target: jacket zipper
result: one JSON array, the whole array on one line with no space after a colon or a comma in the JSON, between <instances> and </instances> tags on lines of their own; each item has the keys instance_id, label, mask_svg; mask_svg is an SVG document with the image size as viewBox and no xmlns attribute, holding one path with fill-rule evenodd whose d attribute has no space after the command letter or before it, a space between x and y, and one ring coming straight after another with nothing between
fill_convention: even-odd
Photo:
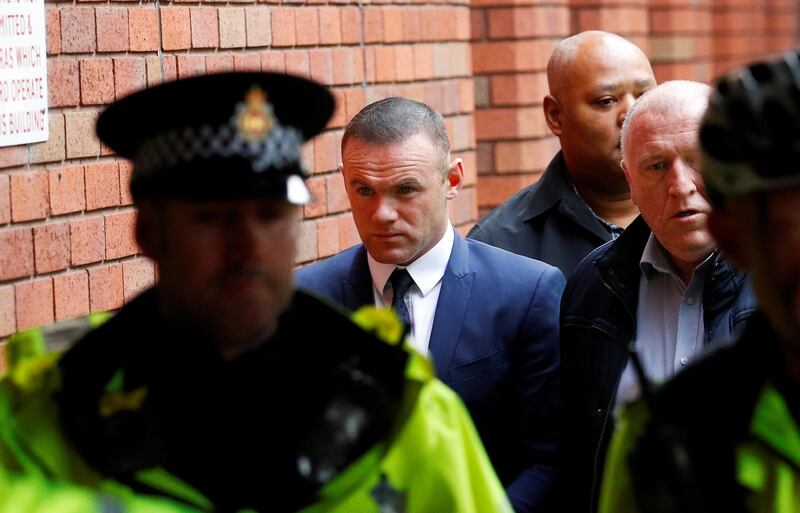
<instances>
[{"instance_id":1,"label":"jacket zipper","mask_svg":"<svg viewBox=\"0 0 800 513\"><path fill-rule=\"evenodd\" d=\"M595 497L597 493L598 477L598 467L600 452L611 412L614 405L617 391L621 377L627 362L617 372L615 383L607 408L605 412L600 434L596 445L593 466L592 482L590 500L587 511L590 513L594 513L593 507L595 503ZM636 318L628 305L616 289L609 284L601 275L604 286L623 304L631 319L633 324L633 334L634 338L626 344L626 351L635 338L636 330ZM619 338L600 328L594 327L609 336L621 341Z\"/></svg>"}]
</instances>

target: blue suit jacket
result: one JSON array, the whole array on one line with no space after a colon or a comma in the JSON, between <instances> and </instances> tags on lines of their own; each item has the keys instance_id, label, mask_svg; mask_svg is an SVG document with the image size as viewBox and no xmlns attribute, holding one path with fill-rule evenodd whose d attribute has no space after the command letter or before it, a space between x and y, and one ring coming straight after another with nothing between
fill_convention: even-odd
<instances>
[{"instance_id":1,"label":"blue suit jacket","mask_svg":"<svg viewBox=\"0 0 800 513\"><path fill-rule=\"evenodd\" d=\"M429 349L439 378L459 394L470 412L492 462L516 510L520 512L540 511L554 479L561 432L560 410L558 328L559 304L565 281L560 271L552 266L475 241L465 239L456 234L452 253L444 275L429 344ZM374 303L373 288L364 245L356 245L324 261L297 270L296 277L299 286L322 294L350 309Z\"/></svg>"}]
</instances>

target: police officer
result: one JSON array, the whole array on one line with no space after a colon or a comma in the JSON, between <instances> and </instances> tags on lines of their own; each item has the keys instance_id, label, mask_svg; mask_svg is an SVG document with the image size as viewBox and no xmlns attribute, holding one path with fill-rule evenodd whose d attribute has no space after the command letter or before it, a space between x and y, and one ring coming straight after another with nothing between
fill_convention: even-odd
<instances>
[{"instance_id":1,"label":"police officer","mask_svg":"<svg viewBox=\"0 0 800 513\"><path fill-rule=\"evenodd\" d=\"M134 161L131 189L138 210L136 237L144 252L158 264L159 281L62 355L23 359L11 370L0 393L0 465L21 480L39 478L91 488L113 498L162 497L189 510L228 512L407 511L509 511L508 503L465 411L455 395L434 379L428 362L403 348L403 326L391 315L375 311L359 312L353 321L336 308L294 288L292 277L300 206L310 200L300 160L301 144L322 130L333 112L333 98L323 86L300 78L266 73L231 73L184 79L138 92L110 106L98 119L98 137L118 154Z\"/></svg>"},{"instance_id":2,"label":"police officer","mask_svg":"<svg viewBox=\"0 0 800 513\"><path fill-rule=\"evenodd\" d=\"M713 511L791 513L800 511L800 332L800 170L800 55L794 50L773 61L756 63L719 80L700 132L703 155L702 172L714 209L708 223L721 248L737 263L750 272L760 307L734 345L721 348L657 390L649 401L638 403L626 411L609 459L600 510L604 512L708 512Z\"/></svg>"}]
</instances>

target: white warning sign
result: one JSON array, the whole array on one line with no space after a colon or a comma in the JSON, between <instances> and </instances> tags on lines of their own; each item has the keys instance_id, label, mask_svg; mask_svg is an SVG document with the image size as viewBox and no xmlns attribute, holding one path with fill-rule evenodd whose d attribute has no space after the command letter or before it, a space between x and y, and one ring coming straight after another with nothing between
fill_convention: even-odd
<instances>
[{"instance_id":1,"label":"white warning sign","mask_svg":"<svg viewBox=\"0 0 800 513\"><path fill-rule=\"evenodd\" d=\"M8 146L43 141L48 139L46 33L44 0L0 0L0 146Z\"/></svg>"}]
</instances>

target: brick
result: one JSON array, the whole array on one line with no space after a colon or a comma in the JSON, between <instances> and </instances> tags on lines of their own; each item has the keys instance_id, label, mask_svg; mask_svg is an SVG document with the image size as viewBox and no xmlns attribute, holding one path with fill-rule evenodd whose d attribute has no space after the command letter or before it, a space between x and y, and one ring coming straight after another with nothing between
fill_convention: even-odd
<instances>
[{"instance_id":1,"label":"brick","mask_svg":"<svg viewBox=\"0 0 800 513\"><path fill-rule=\"evenodd\" d=\"M74 106L79 104L80 96L78 62L74 60L58 59L49 59L47 65L49 106L52 108L66 106Z\"/></svg>"},{"instance_id":2,"label":"brick","mask_svg":"<svg viewBox=\"0 0 800 513\"><path fill-rule=\"evenodd\" d=\"M519 39L548 36L565 36L569 34L570 12L567 7L535 6L537 7L521 7L494 9L489 11L488 24L488 31L490 39Z\"/></svg>"},{"instance_id":3,"label":"brick","mask_svg":"<svg viewBox=\"0 0 800 513\"><path fill-rule=\"evenodd\" d=\"M541 39L543 40L502 42L476 43L472 45L472 65L475 75L491 73L527 71L540 71L544 70L555 43L553 39Z\"/></svg>"},{"instance_id":4,"label":"brick","mask_svg":"<svg viewBox=\"0 0 800 513\"><path fill-rule=\"evenodd\" d=\"M66 122L66 130L67 158L75 158L95 156L100 155L100 141L96 137L94 129L98 113L90 111L65 112Z\"/></svg>"},{"instance_id":5,"label":"brick","mask_svg":"<svg viewBox=\"0 0 800 513\"><path fill-rule=\"evenodd\" d=\"M52 215L57 215L79 211L85 209L84 181L83 166L71 166L59 168L49 170L48 175L49 188L50 208Z\"/></svg>"},{"instance_id":6,"label":"brick","mask_svg":"<svg viewBox=\"0 0 800 513\"><path fill-rule=\"evenodd\" d=\"M63 53L90 53L96 51L96 34L95 15L94 8L88 7L74 7L70 6L61 8L60 12L61 38L61 48Z\"/></svg>"},{"instance_id":7,"label":"brick","mask_svg":"<svg viewBox=\"0 0 800 513\"><path fill-rule=\"evenodd\" d=\"M300 222L300 231L298 239L296 258L297 262L306 262L316 259L318 254L317 249L317 238L316 221L312 220L309 220Z\"/></svg>"},{"instance_id":8,"label":"brick","mask_svg":"<svg viewBox=\"0 0 800 513\"><path fill-rule=\"evenodd\" d=\"M105 236L104 219L101 215L77 218L70 223L71 253L71 263L74 265L83 265L100 261L104 259L105 255Z\"/></svg>"},{"instance_id":9,"label":"brick","mask_svg":"<svg viewBox=\"0 0 800 513\"><path fill-rule=\"evenodd\" d=\"M340 240L339 231L339 221L335 218L324 218L317 221L317 238L318 258L328 257L338 253L340 249L339 244Z\"/></svg>"},{"instance_id":10,"label":"brick","mask_svg":"<svg viewBox=\"0 0 800 513\"><path fill-rule=\"evenodd\" d=\"M191 7L190 12L191 36L191 44L192 48L218 48L220 39L219 34L219 26L217 14L217 9L213 7Z\"/></svg>"},{"instance_id":11,"label":"brick","mask_svg":"<svg viewBox=\"0 0 800 513\"><path fill-rule=\"evenodd\" d=\"M319 31L320 43L324 45L337 45L342 43L342 21L340 13L342 9L339 7L320 7L318 11L319 17Z\"/></svg>"},{"instance_id":12,"label":"brick","mask_svg":"<svg viewBox=\"0 0 800 513\"><path fill-rule=\"evenodd\" d=\"M87 271L83 270L54 276L53 280L55 307L55 317L57 321L73 318L85 315L89 313L89 284Z\"/></svg>"},{"instance_id":13,"label":"brick","mask_svg":"<svg viewBox=\"0 0 800 513\"><path fill-rule=\"evenodd\" d=\"M130 205L134 202L130 191L130 182L133 169L132 164L128 161L119 161L119 174L120 196L120 205Z\"/></svg>"},{"instance_id":14,"label":"brick","mask_svg":"<svg viewBox=\"0 0 800 513\"><path fill-rule=\"evenodd\" d=\"M527 105L535 103L540 104L549 92L545 71L544 72L529 73L494 75L490 77L491 103L498 106L505 105Z\"/></svg>"},{"instance_id":15,"label":"brick","mask_svg":"<svg viewBox=\"0 0 800 513\"><path fill-rule=\"evenodd\" d=\"M205 65L206 61L204 55L192 54L181 54L177 56L177 67L178 77L183 78L201 75L206 72Z\"/></svg>"},{"instance_id":16,"label":"brick","mask_svg":"<svg viewBox=\"0 0 800 513\"><path fill-rule=\"evenodd\" d=\"M471 150L457 154L464 162L464 172L463 185L466 187L474 186L477 182L478 177L477 168L477 156L475 150Z\"/></svg>"},{"instance_id":17,"label":"brick","mask_svg":"<svg viewBox=\"0 0 800 513\"><path fill-rule=\"evenodd\" d=\"M123 273L121 264L111 264L113 265L91 268L88 270L89 278L89 309L93 312L114 310L122 306L124 301L123 288Z\"/></svg>"},{"instance_id":18,"label":"brick","mask_svg":"<svg viewBox=\"0 0 800 513\"><path fill-rule=\"evenodd\" d=\"M339 162L338 151L339 146L337 132L327 132L317 136L314 140L314 151L315 155L314 164L314 172L317 173L336 170Z\"/></svg>"},{"instance_id":19,"label":"brick","mask_svg":"<svg viewBox=\"0 0 800 513\"><path fill-rule=\"evenodd\" d=\"M0 232L0 281L3 281L32 275L34 271L34 252L32 232L31 228L17 228Z\"/></svg>"},{"instance_id":20,"label":"brick","mask_svg":"<svg viewBox=\"0 0 800 513\"><path fill-rule=\"evenodd\" d=\"M610 6L596 9L587 9L579 11L577 23L579 31L602 27L604 30L617 33L646 33L649 29L649 20L646 6L630 8L626 7Z\"/></svg>"},{"instance_id":21,"label":"brick","mask_svg":"<svg viewBox=\"0 0 800 513\"><path fill-rule=\"evenodd\" d=\"M16 318L17 330L23 330L28 328L50 324L54 322L54 307L53 282L51 278L44 278L16 284L14 288L16 303Z\"/></svg>"},{"instance_id":22,"label":"brick","mask_svg":"<svg viewBox=\"0 0 800 513\"><path fill-rule=\"evenodd\" d=\"M359 87L347 89L345 92L346 109L345 116L347 120L351 119L362 109L366 106L366 99L365 90Z\"/></svg>"},{"instance_id":23,"label":"brick","mask_svg":"<svg viewBox=\"0 0 800 513\"><path fill-rule=\"evenodd\" d=\"M340 248L345 249L357 244L361 242L356 226L351 215L347 214L337 217L339 224Z\"/></svg>"},{"instance_id":24,"label":"brick","mask_svg":"<svg viewBox=\"0 0 800 513\"><path fill-rule=\"evenodd\" d=\"M233 56L234 60L234 67L235 71L261 71L261 59L259 54L253 53L247 54L236 54Z\"/></svg>"},{"instance_id":25,"label":"brick","mask_svg":"<svg viewBox=\"0 0 800 513\"><path fill-rule=\"evenodd\" d=\"M120 201L119 166L117 162L110 162L108 163L102 163L90 164L85 167L86 201L86 210L94 210L119 205Z\"/></svg>"},{"instance_id":26,"label":"brick","mask_svg":"<svg viewBox=\"0 0 800 513\"><path fill-rule=\"evenodd\" d=\"M403 41L416 42L420 40L422 36L422 25L420 13L420 10L416 8L404 8L402 12Z\"/></svg>"},{"instance_id":27,"label":"brick","mask_svg":"<svg viewBox=\"0 0 800 513\"><path fill-rule=\"evenodd\" d=\"M354 70L353 55L354 49L346 47L339 47L331 50L333 83L334 85L350 84L354 82Z\"/></svg>"},{"instance_id":28,"label":"brick","mask_svg":"<svg viewBox=\"0 0 800 513\"><path fill-rule=\"evenodd\" d=\"M139 249L135 239L134 229L135 223L135 211L123 211L105 215L105 243L106 241L105 256L106 259L115 259L137 254Z\"/></svg>"},{"instance_id":29,"label":"brick","mask_svg":"<svg viewBox=\"0 0 800 513\"><path fill-rule=\"evenodd\" d=\"M0 337L8 336L16 331L16 315L14 291L14 286L4 286L0 288Z\"/></svg>"},{"instance_id":30,"label":"brick","mask_svg":"<svg viewBox=\"0 0 800 513\"><path fill-rule=\"evenodd\" d=\"M311 78L325 85L331 85L333 81L332 53L330 49L313 49L309 51Z\"/></svg>"},{"instance_id":31,"label":"brick","mask_svg":"<svg viewBox=\"0 0 800 513\"><path fill-rule=\"evenodd\" d=\"M308 50L289 50L285 52L285 59L286 73L288 73L306 77L310 76L310 66Z\"/></svg>"},{"instance_id":32,"label":"brick","mask_svg":"<svg viewBox=\"0 0 800 513\"><path fill-rule=\"evenodd\" d=\"M286 73L285 59L282 51L268 50L260 53L262 70L267 71Z\"/></svg>"},{"instance_id":33,"label":"brick","mask_svg":"<svg viewBox=\"0 0 800 513\"><path fill-rule=\"evenodd\" d=\"M223 54L213 54L205 56L205 67L207 73L215 73L233 71L233 56L227 52Z\"/></svg>"},{"instance_id":34,"label":"brick","mask_svg":"<svg viewBox=\"0 0 800 513\"><path fill-rule=\"evenodd\" d=\"M122 98L136 91L143 89L147 86L146 79L146 62L144 58L138 57L122 57L113 59L114 77L114 93L117 100Z\"/></svg>"},{"instance_id":35,"label":"brick","mask_svg":"<svg viewBox=\"0 0 800 513\"><path fill-rule=\"evenodd\" d=\"M525 175L484 176L480 179L477 185L477 190L478 206L495 207L506 200L518 191L536 181L537 175Z\"/></svg>"},{"instance_id":36,"label":"brick","mask_svg":"<svg viewBox=\"0 0 800 513\"><path fill-rule=\"evenodd\" d=\"M494 148L495 165L494 170L498 173L526 173L542 171L547 165L559 148L557 139L552 137L534 140L503 142L498 142Z\"/></svg>"},{"instance_id":37,"label":"brick","mask_svg":"<svg viewBox=\"0 0 800 513\"><path fill-rule=\"evenodd\" d=\"M376 82L393 82L396 80L395 61L395 47L377 47L374 49L375 57L375 62Z\"/></svg>"},{"instance_id":38,"label":"brick","mask_svg":"<svg viewBox=\"0 0 800 513\"><path fill-rule=\"evenodd\" d=\"M347 118L345 116L345 94L343 90L339 89L331 90L334 98L334 111L328 123L328 128L341 128L345 126L347 122Z\"/></svg>"},{"instance_id":39,"label":"brick","mask_svg":"<svg viewBox=\"0 0 800 513\"><path fill-rule=\"evenodd\" d=\"M316 8L299 8L295 14L295 22L296 44L299 46L311 46L318 45L320 41L320 29L318 12Z\"/></svg>"},{"instance_id":40,"label":"brick","mask_svg":"<svg viewBox=\"0 0 800 513\"><path fill-rule=\"evenodd\" d=\"M157 51L159 48L159 31L158 12L155 8L147 4L137 7L130 7L128 11L128 17L129 49L133 52L144 52Z\"/></svg>"},{"instance_id":41,"label":"brick","mask_svg":"<svg viewBox=\"0 0 800 513\"><path fill-rule=\"evenodd\" d=\"M220 48L242 48L246 46L246 32L245 13L244 8L220 8L219 15Z\"/></svg>"},{"instance_id":42,"label":"brick","mask_svg":"<svg viewBox=\"0 0 800 513\"><path fill-rule=\"evenodd\" d=\"M190 9L186 7L161 7L161 24L162 42L164 50L184 50L191 48L191 32Z\"/></svg>"},{"instance_id":43,"label":"brick","mask_svg":"<svg viewBox=\"0 0 800 513\"><path fill-rule=\"evenodd\" d=\"M27 146L21 145L16 146L0 147L0 168L12 167L27 164L28 160L28 150Z\"/></svg>"},{"instance_id":44,"label":"brick","mask_svg":"<svg viewBox=\"0 0 800 513\"><path fill-rule=\"evenodd\" d=\"M373 43L379 43L383 41L383 24L382 7L369 6L363 9L364 17L364 42L368 44Z\"/></svg>"},{"instance_id":45,"label":"brick","mask_svg":"<svg viewBox=\"0 0 800 513\"><path fill-rule=\"evenodd\" d=\"M650 59L654 62L669 61L692 60L695 56L694 40L688 37L654 37L650 39Z\"/></svg>"},{"instance_id":46,"label":"brick","mask_svg":"<svg viewBox=\"0 0 800 513\"><path fill-rule=\"evenodd\" d=\"M349 210L350 206L343 180L341 173L335 173L330 175L326 176L326 190L327 196L326 200L328 209L328 213L334 213L343 212Z\"/></svg>"},{"instance_id":47,"label":"brick","mask_svg":"<svg viewBox=\"0 0 800 513\"><path fill-rule=\"evenodd\" d=\"M123 52L128 50L129 43L128 22L128 10L124 7L97 7L95 12L96 16L97 30L97 50L100 52Z\"/></svg>"},{"instance_id":48,"label":"brick","mask_svg":"<svg viewBox=\"0 0 800 513\"><path fill-rule=\"evenodd\" d=\"M93 58L91 59L82 59L79 64L80 70L81 103L89 105L107 104L114 101L114 83L113 64L112 59L106 58Z\"/></svg>"},{"instance_id":49,"label":"brick","mask_svg":"<svg viewBox=\"0 0 800 513\"><path fill-rule=\"evenodd\" d=\"M462 188L458 195L448 203L448 209L450 221L456 226L458 226L475 220L477 207L475 201L475 189L471 187L469 188Z\"/></svg>"},{"instance_id":50,"label":"brick","mask_svg":"<svg viewBox=\"0 0 800 513\"><path fill-rule=\"evenodd\" d=\"M395 54L395 77L396 81L403 82L413 81L415 77L415 72L413 54L413 47L409 45L394 46Z\"/></svg>"},{"instance_id":51,"label":"brick","mask_svg":"<svg viewBox=\"0 0 800 513\"><path fill-rule=\"evenodd\" d=\"M323 216L327 213L326 190L326 182L324 177L313 177L305 181L314 201L303 206L303 214L304 218L310 218Z\"/></svg>"},{"instance_id":52,"label":"brick","mask_svg":"<svg viewBox=\"0 0 800 513\"><path fill-rule=\"evenodd\" d=\"M61 112L49 113L48 119L49 127L49 133L47 141L30 145L29 159L32 164L62 160L64 159L66 154L65 125L64 115Z\"/></svg>"},{"instance_id":53,"label":"brick","mask_svg":"<svg viewBox=\"0 0 800 513\"><path fill-rule=\"evenodd\" d=\"M155 283L155 270L153 262L146 258L137 258L137 259L126 261L122 264L123 272L123 288L124 300L126 303L133 299L140 293Z\"/></svg>"},{"instance_id":54,"label":"brick","mask_svg":"<svg viewBox=\"0 0 800 513\"><path fill-rule=\"evenodd\" d=\"M337 12L339 12L341 17L341 44L357 44L361 42L361 13L359 8L354 6L350 6L346 7L336 8Z\"/></svg>"},{"instance_id":55,"label":"brick","mask_svg":"<svg viewBox=\"0 0 800 513\"><path fill-rule=\"evenodd\" d=\"M506 108L484 109L475 112L476 138L480 141L522 137L541 137L549 134L540 108Z\"/></svg>"},{"instance_id":56,"label":"brick","mask_svg":"<svg viewBox=\"0 0 800 513\"><path fill-rule=\"evenodd\" d=\"M54 6L46 6L45 15L46 40L47 54L50 55L56 55L61 53L61 34L60 13L58 7Z\"/></svg>"},{"instance_id":57,"label":"brick","mask_svg":"<svg viewBox=\"0 0 800 513\"><path fill-rule=\"evenodd\" d=\"M414 75L416 80L426 80L433 77L433 52L430 45L413 45Z\"/></svg>"},{"instance_id":58,"label":"brick","mask_svg":"<svg viewBox=\"0 0 800 513\"><path fill-rule=\"evenodd\" d=\"M404 28L403 24L404 20L403 13L407 8L403 8L394 6L387 6L382 9L383 21L383 41L386 43L396 43L404 41Z\"/></svg>"},{"instance_id":59,"label":"brick","mask_svg":"<svg viewBox=\"0 0 800 513\"><path fill-rule=\"evenodd\" d=\"M272 43L273 47L293 46L296 44L295 27L295 13L293 8L285 7L280 7L271 9L271 23Z\"/></svg>"},{"instance_id":60,"label":"brick","mask_svg":"<svg viewBox=\"0 0 800 513\"><path fill-rule=\"evenodd\" d=\"M48 198L48 189L47 174L42 172L13 173L10 178L12 221L17 222L41 219L47 216L49 203Z\"/></svg>"},{"instance_id":61,"label":"brick","mask_svg":"<svg viewBox=\"0 0 800 513\"><path fill-rule=\"evenodd\" d=\"M69 266L70 260L70 231L68 222L60 222L35 227L33 230L34 244L35 269L37 274L42 274L65 269Z\"/></svg>"},{"instance_id":62,"label":"brick","mask_svg":"<svg viewBox=\"0 0 800 513\"><path fill-rule=\"evenodd\" d=\"M10 185L9 175L0 175L0 225L9 223L11 220L11 208Z\"/></svg>"},{"instance_id":63,"label":"brick","mask_svg":"<svg viewBox=\"0 0 800 513\"><path fill-rule=\"evenodd\" d=\"M488 30L487 29L487 10L475 9L471 9L470 16L471 39L474 41L479 41L487 39Z\"/></svg>"},{"instance_id":64,"label":"brick","mask_svg":"<svg viewBox=\"0 0 800 513\"><path fill-rule=\"evenodd\" d=\"M270 14L268 9L264 7L245 7L246 29L246 45L249 47L265 47L270 45L272 41Z\"/></svg>"}]
</instances>

